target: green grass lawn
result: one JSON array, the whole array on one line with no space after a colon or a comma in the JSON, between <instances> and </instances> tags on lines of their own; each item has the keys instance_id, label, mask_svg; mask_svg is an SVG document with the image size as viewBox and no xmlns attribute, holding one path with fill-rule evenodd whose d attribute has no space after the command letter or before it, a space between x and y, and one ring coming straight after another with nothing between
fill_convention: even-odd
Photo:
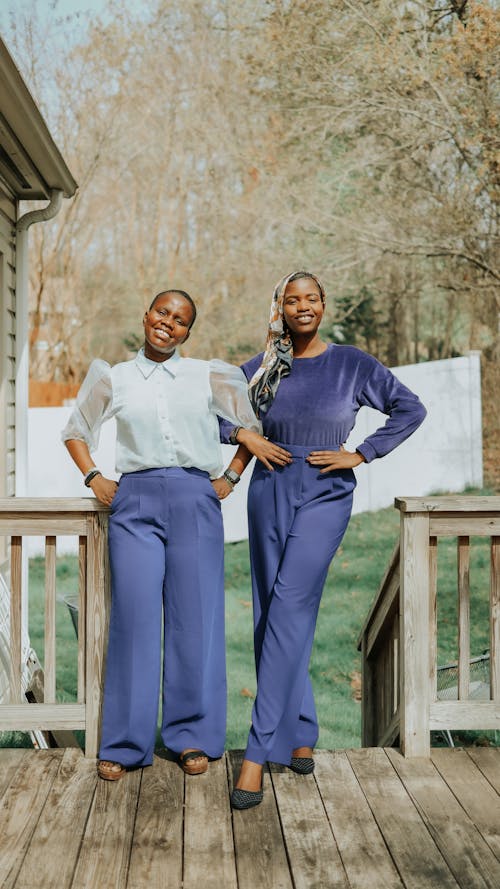
<instances>
[{"instance_id":1,"label":"green grass lawn","mask_svg":"<svg viewBox=\"0 0 500 889\"><path fill-rule=\"evenodd\" d=\"M399 513L391 507L374 513L365 513L353 517L343 542L331 567L321 603L311 665L311 672L321 730L318 747L326 748L359 747L361 738L360 685L361 657L356 647L358 636L387 564L399 532ZM226 628L228 671L228 722L227 747L234 748L245 747L256 685L253 659L251 589L247 542L226 545ZM76 595L78 580L76 557L62 556L57 562L57 588L59 600L57 610L57 696L59 701L73 701L76 696L76 639L68 610L61 597ZM444 539L438 545L438 664L446 663L457 659L456 541ZM488 648L489 570L489 545L487 540L476 539L471 548L471 655L478 655ZM30 564L30 628L31 642L43 664L44 590L44 559L35 557ZM0 744L27 743L21 736L6 734ZM470 735L461 734L459 740L470 740ZM494 743L494 733L484 733Z\"/></svg>"}]
</instances>

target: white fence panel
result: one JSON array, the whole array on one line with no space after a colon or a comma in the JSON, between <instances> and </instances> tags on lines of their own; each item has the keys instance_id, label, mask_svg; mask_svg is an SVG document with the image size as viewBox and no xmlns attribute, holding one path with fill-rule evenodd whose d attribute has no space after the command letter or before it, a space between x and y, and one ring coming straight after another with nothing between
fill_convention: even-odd
<instances>
[{"instance_id":1,"label":"white fence panel","mask_svg":"<svg viewBox=\"0 0 500 889\"><path fill-rule=\"evenodd\" d=\"M458 492L471 485L482 485L482 447L480 357L478 352L462 357L394 368L396 376L418 394L428 411L426 421L412 437L388 457L357 468L358 487L355 494L354 513L390 506L395 496L419 496L442 491ZM29 409L29 469L28 496L83 497L87 491L83 486L81 475L73 464L60 439L60 433L71 411L70 407ZM251 471L249 467L234 492L223 503L226 541L236 541L247 538L246 497ZM114 451L115 431L114 420L103 427L95 462L109 478L117 478L114 468ZM384 416L373 410L362 408L354 431L345 447L352 449L384 422ZM34 537L30 552L42 552L41 542ZM224 445L226 466L234 449ZM75 551L76 542L68 539L65 550ZM58 551L64 551L65 544L63 538L58 544Z\"/></svg>"}]
</instances>

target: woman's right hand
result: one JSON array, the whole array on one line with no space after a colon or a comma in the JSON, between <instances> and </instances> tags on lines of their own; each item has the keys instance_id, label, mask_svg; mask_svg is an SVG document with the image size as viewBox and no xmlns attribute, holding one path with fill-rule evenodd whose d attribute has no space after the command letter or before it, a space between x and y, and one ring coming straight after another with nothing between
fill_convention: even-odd
<instances>
[{"instance_id":1,"label":"woman's right hand","mask_svg":"<svg viewBox=\"0 0 500 889\"><path fill-rule=\"evenodd\" d=\"M282 467L292 462L292 455L283 448L275 444L256 432L243 428L238 431L237 438L237 442L245 447L271 471L274 469L272 462Z\"/></svg>"},{"instance_id":2,"label":"woman's right hand","mask_svg":"<svg viewBox=\"0 0 500 889\"><path fill-rule=\"evenodd\" d=\"M99 474L92 479L89 486L97 499L106 506L110 506L118 488L117 482L106 478Z\"/></svg>"}]
</instances>

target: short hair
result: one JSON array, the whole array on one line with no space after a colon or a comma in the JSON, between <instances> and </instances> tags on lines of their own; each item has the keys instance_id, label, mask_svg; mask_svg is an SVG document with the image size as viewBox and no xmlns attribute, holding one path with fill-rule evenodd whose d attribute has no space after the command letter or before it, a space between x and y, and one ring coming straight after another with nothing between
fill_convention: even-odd
<instances>
[{"instance_id":1,"label":"short hair","mask_svg":"<svg viewBox=\"0 0 500 889\"><path fill-rule=\"evenodd\" d=\"M326 300L326 296L323 284L321 282L316 275L312 273L305 270L301 270L293 274L292 274L288 280L287 284L293 281L300 279L309 278L315 281L318 286L320 292L320 296L323 304L324 304Z\"/></svg>"},{"instance_id":2,"label":"short hair","mask_svg":"<svg viewBox=\"0 0 500 889\"><path fill-rule=\"evenodd\" d=\"M174 288L159 292L155 297L154 297L148 310L149 312L153 308L157 300L161 297L168 294L172 293L180 295L183 298L190 304L192 312L192 318L188 329L191 329L195 321L197 315L197 311L196 306L193 299L186 291Z\"/></svg>"}]
</instances>

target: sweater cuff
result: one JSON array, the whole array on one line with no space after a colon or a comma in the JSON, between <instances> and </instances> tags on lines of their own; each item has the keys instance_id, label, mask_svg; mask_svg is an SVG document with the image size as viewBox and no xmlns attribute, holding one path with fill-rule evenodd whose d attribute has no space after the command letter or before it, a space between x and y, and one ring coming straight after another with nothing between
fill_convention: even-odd
<instances>
[{"instance_id":1,"label":"sweater cuff","mask_svg":"<svg viewBox=\"0 0 500 889\"><path fill-rule=\"evenodd\" d=\"M234 424L227 420L220 417L218 417L219 427L219 441L223 444L230 444L229 437L233 431L236 427Z\"/></svg>"},{"instance_id":2,"label":"sweater cuff","mask_svg":"<svg viewBox=\"0 0 500 889\"><path fill-rule=\"evenodd\" d=\"M356 451L360 453L365 459L365 463L369 463L378 456L374 448L369 442L365 441L360 445L356 447Z\"/></svg>"}]
</instances>

